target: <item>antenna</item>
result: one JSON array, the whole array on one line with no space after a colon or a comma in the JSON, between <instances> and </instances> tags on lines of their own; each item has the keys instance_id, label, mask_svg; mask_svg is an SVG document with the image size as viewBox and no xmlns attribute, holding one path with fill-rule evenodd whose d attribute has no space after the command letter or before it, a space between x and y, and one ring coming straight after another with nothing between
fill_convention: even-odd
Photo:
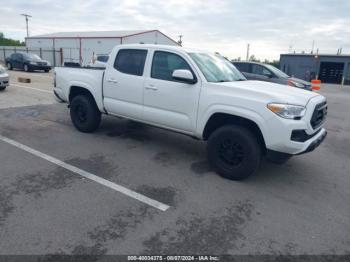
<instances>
[{"instance_id":1,"label":"antenna","mask_svg":"<svg viewBox=\"0 0 350 262\"><path fill-rule=\"evenodd\" d=\"M178 43L181 47L183 42L182 39L183 35L179 35L178 37L179 37Z\"/></svg>"}]
</instances>

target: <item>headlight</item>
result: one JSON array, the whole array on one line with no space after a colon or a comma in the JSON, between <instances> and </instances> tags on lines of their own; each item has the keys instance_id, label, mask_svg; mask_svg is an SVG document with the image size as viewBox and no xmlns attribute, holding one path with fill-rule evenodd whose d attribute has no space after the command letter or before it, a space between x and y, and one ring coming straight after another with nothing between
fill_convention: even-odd
<instances>
[{"instance_id":1,"label":"headlight","mask_svg":"<svg viewBox=\"0 0 350 262\"><path fill-rule=\"evenodd\" d=\"M300 88L304 88L306 86L304 84L293 81L289 81L288 83L291 87L292 86Z\"/></svg>"},{"instance_id":2,"label":"headlight","mask_svg":"<svg viewBox=\"0 0 350 262\"><path fill-rule=\"evenodd\" d=\"M283 104L273 103L271 103L267 105L267 108L279 116L284 118L291 119L299 119L305 115L306 109L304 106L293 105Z\"/></svg>"}]
</instances>

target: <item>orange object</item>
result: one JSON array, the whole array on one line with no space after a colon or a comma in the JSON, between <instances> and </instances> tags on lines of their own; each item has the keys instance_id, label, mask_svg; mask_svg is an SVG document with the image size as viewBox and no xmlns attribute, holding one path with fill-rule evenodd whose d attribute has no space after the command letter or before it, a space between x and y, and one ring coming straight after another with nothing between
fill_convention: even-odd
<instances>
[{"instance_id":1,"label":"orange object","mask_svg":"<svg viewBox=\"0 0 350 262\"><path fill-rule=\"evenodd\" d=\"M321 88L320 83L321 85L321 80L320 80L315 79L311 81L312 86L312 90L320 90Z\"/></svg>"}]
</instances>

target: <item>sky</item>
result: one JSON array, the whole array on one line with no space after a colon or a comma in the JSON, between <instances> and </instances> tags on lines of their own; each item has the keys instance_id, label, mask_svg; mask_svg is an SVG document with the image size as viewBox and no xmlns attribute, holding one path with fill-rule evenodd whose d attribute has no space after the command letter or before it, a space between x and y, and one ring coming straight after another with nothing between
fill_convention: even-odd
<instances>
[{"instance_id":1,"label":"sky","mask_svg":"<svg viewBox=\"0 0 350 262\"><path fill-rule=\"evenodd\" d=\"M25 18L19 14L26 13L32 15L29 24L29 32L31 36L48 33L75 31L144 30L158 29L177 41L179 35L183 35L183 43L185 47L199 48L221 53L231 59L240 57L245 60L247 49L247 44L250 43L250 54L259 59L278 60L281 53L296 52L311 52L313 40L315 52L318 48L320 53L337 53L338 48L342 48L344 54L350 54L350 0L272 0L268 1L254 0L167 0L163 1L143 0L63 0L59 1L51 0L13 0L9 1L1 0L0 9L0 32L4 33L6 37L23 40L26 34L25 27Z\"/></svg>"}]
</instances>

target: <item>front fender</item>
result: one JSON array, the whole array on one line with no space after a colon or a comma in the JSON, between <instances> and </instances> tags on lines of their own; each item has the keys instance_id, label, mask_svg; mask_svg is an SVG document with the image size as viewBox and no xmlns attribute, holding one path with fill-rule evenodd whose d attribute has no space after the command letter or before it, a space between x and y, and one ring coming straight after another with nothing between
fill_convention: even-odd
<instances>
[{"instance_id":1,"label":"front fender","mask_svg":"<svg viewBox=\"0 0 350 262\"><path fill-rule=\"evenodd\" d=\"M199 118L199 122L197 125L198 129L197 130L197 135L201 138L203 138L203 134L206 124L210 118L212 116L216 113L222 113L244 118L253 121L259 128L262 134L265 141L267 136L266 132L266 128L264 124L266 121L260 114L256 112L246 108L232 106L230 105L224 105L219 104L215 105L211 105Z\"/></svg>"}]
</instances>

